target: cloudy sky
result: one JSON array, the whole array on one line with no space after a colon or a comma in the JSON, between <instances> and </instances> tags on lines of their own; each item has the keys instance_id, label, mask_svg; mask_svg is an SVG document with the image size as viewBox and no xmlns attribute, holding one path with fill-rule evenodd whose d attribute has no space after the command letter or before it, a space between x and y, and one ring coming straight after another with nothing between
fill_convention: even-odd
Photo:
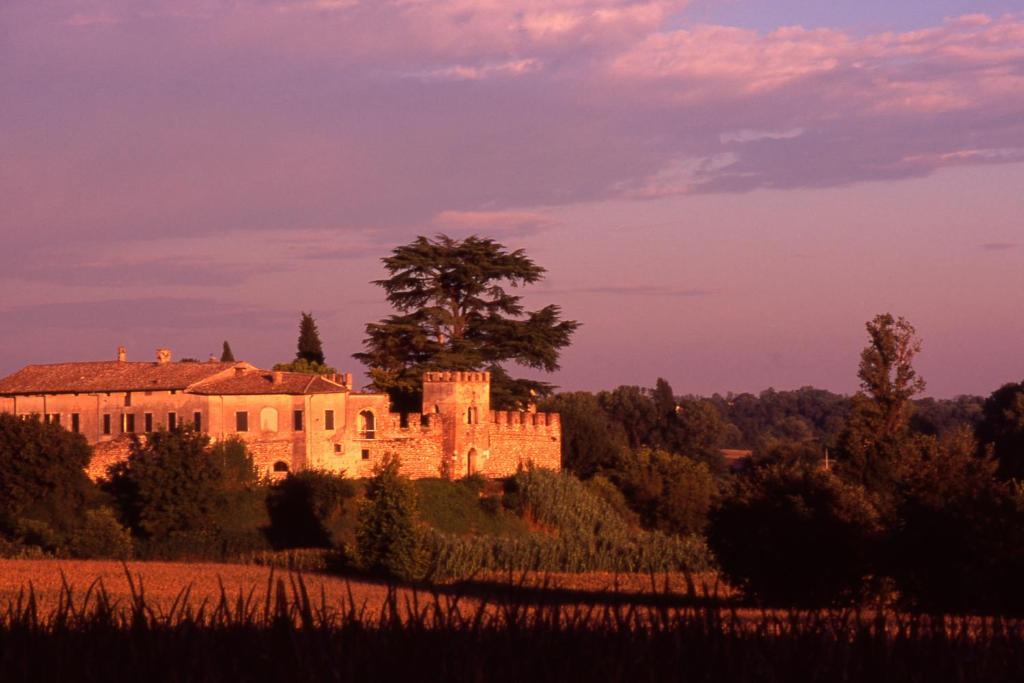
<instances>
[{"instance_id":1,"label":"cloudy sky","mask_svg":"<svg viewBox=\"0 0 1024 683\"><path fill-rule=\"evenodd\" d=\"M918 365L934 396L987 392L1024 376L1024 0L650 0L3 0L0 17L0 375L31 362L111 358L122 343L132 359L151 359L157 345L203 359L228 338L237 356L264 366L293 356L299 310L313 310L331 363L354 372L364 324L387 313L382 294L368 282L383 275L379 258L419 234L486 234L527 252L550 271L544 283L525 291L528 305L558 304L583 325L553 381L572 390L669 380L679 394L816 386L852 392L865 320L886 310L910 318L926 344Z\"/></svg>"}]
</instances>

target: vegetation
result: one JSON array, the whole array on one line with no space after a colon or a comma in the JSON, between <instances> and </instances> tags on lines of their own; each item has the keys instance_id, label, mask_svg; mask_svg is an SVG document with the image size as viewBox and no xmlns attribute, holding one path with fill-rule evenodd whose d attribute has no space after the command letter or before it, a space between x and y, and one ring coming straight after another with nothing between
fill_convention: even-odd
<instances>
[{"instance_id":1,"label":"vegetation","mask_svg":"<svg viewBox=\"0 0 1024 683\"><path fill-rule=\"evenodd\" d=\"M312 313L301 312L299 334L295 359L288 363L278 363L273 366L273 370L325 375L337 373L336 369L326 364L326 362L318 329Z\"/></svg>"},{"instance_id":2,"label":"vegetation","mask_svg":"<svg viewBox=\"0 0 1024 683\"><path fill-rule=\"evenodd\" d=\"M220 362L235 362L235 358L232 350L228 341L224 340L222 347L222 352L220 358Z\"/></svg>"},{"instance_id":3,"label":"vegetation","mask_svg":"<svg viewBox=\"0 0 1024 683\"><path fill-rule=\"evenodd\" d=\"M548 383L509 377L502 364L509 362L550 372L558 369L558 356L580 324L560 318L560 308L553 304L534 311L525 311L520 296L509 294L505 289L539 282L545 271L520 250L510 251L494 240L472 236L460 240L441 235L434 239L421 236L411 243L396 248L382 261L390 277L374 282L385 290L388 302L398 312L366 326L365 351L354 356L368 366L374 389L388 392L397 407L414 411L420 404L422 373L427 370L490 370L492 374L492 405L498 409L516 409L532 401L534 396L551 393Z\"/></svg>"},{"instance_id":4,"label":"vegetation","mask_svg":"<svg viewBox=\"0 0 1024 683\"><path fill-rule=\"evenodd\" d=\"M387 456L384 461L374 468L374 475L369 481L366 489L365 500L359 510L358 523L356 534L358 562L364 570L400 578L415 578L419 573L419 551L420 545L416 527L416 493L409 480L399 474L400 462L397 457Z\"/></svg>"},{"instance_id":5,"label":"vegetation","mask_svg":"<svg viewBox=\"0 0 1024 683\"><path fill-rule=\"evenodd\" d=\"M270 486L266 500L270 523L268 534L275 548L333 548L341 545L349 525L346 503L356 495L356 487L352 482L337 474L315 470L304 470L289 474L282 480Z\"/></svg>"}]
</instances>

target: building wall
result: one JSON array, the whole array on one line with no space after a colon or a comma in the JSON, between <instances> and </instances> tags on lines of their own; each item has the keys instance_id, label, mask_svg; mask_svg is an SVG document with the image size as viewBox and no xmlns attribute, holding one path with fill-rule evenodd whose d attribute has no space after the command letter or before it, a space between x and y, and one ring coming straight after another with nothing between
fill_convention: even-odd
<instances>
[{"instance_id":1,"label":"building wall","mask_svg":"<svg viewBox=\"0 0 1024 683\"><path fill-rule=\"evenodd\" d=\"M561 427L559 414L504 411L493 411L491 415L490 434L490 456L483 465L482 473L487 476L495 477L513 475L519 468L531 465L557 471L561 469Z\"/></svg>"}]
</instances>

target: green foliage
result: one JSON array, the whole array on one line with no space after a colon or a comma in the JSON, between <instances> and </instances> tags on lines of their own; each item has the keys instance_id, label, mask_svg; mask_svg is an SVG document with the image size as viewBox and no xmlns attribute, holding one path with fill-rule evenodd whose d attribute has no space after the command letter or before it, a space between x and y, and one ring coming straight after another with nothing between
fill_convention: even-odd
<instances>
[{"instance_id":1,"label":"green foliage","mask_svg":"<svg viewBox=\"0 0 1024 683\"><path fill-rule=\"evenodd\" d=\"M626 435L622 425L612 420L604 411L596 396L588 392L569 392L558 394L544 401L539 408L545 411L559 413L562 427L562 466L582 479L590 478L602 470L613 468L618 461L621 450L626 447Z\"/></svg>"},{"instance_id":2,"label":"green foliage","mask_svg":"<svg viewBox=\"0 0 1024 683\"><path fill-rule=\"evenodd\" d=\"M331 366L324 364L312 362L305 359L297 359L291 362L275 364L272 369L276 371L294 372L306 374L319 375L327 375L337 373L337 369Z\"/></svg>"},{"instance_id":3,"label":"green foliage","mask_svg":"<svg viewBox=\"0 0 1024 683\"><path fill-rule=\"evenodd\" d=\"M390 277L374 282L385 290L388 301L398 313L366 326L365 351L354 356L369 367L374 389L389 392L396 406L415 409L420 400L422 372L429 370L490 370L492 374L492 405L498 409L514 409L531 401L533 395L550 393L550 386L541 382L511 379L501 366L508 361L550 372L558 368L559 351L568 344L579 323L560 320L560 309L553 304L535 311L525 311L520 297L509 294L505 289L538 282L545 272L520 250L510 252L494 240L472 236L459 240L442 235L432 239L421 236L411 243L396 248L382 261Z\"/></svg>"},{"instance_id":4,"label":"green foliage","mask_svg":"<svg viewBox=\"0 0 1024 683\"><path fill-rule=\"evenodd\" d=\"M497 496L482 496L481 483L470 478L454 481L443 479L419 479L412 481L417 494L417 508L422 521L441 532L455 534L473 534L493 536L522 536L529 530L521 518L504 510Z\"/></svg>"},{"instance_id":5,"label":"green foliage","mask_svg":"<svg viewBox=\"0 0 1024 683\"><path fill-rule=\"evenodd\" d=\"M222 347L222 353L220 357L221 362L235 362L235 358L232 350L228 341L224 340Z\"/></svg>"},{"instance_id":6,"label":"green foliage","mask_svg":"<svg viewBox=\"0 0 1024 683\"><path fill-rule=\"evenodd\" d=\"M624 452L612 476L632 508L638 513L644 526L673 534L702 534L707 523L708 514L717 492L717 483L708 465L683 456L659 450L641 449L633 452Z\"/></svg>"},{"instance_id":7,"label":"green foliage","mask_svg":"<svg viewBox=\"0 0 1024 683\"><path fill-rule=\"evenodd\" d=\"M133 441L128 458L110 468L103 488L111 495L120 518L136 538L136 550L143 556L165 558L224 558L265 548L266 542L261 531L267 519L262 502L265 494L243 442L234 439L218 443L211 449L208 436L189 429L159 431Z\"/></svg>"},{"instance_id":8,"label":"green foliage","mask_svg":"<svg viewBox=\"0 0 1024 683\"><path fill-rule=\"evenodd\" d=\"M709 556L702 540L696 537L674 537L638 530L609 506L599 484L584 483L570 475L530 468L508 481L506 492L507 507L516 510L540 531L524 536L471 536L448 534L432 529L425 531L422 540L429 576L436 578L468 576L482 570L528 570L562 572L601 571L656 571L703 570L709 567Z\"/></svg>"},{"instance_id":9,"label":"green foliage","mask_svg":"<svg viewBox=\"0 0 1024 683\"><path fill-rule=\"evenodd\" d=\"M983 418L977 428L978 439L982 444L990 445L999 464L999 475L1005 479L1024 480L1024 381L1017 383L1008 383L998 389L983 403Z\"/></svg>"},{"instance_id":10,"label":"green foliage","mask_svg":"<svg viewBox=\"0 0 1024 683\"><path fill-rule=\"evenodd\" d=\"M266 500L266 504L270 519L268 534L275 548L327 548L340 546L347 501L355 495L355 485L341 475L323 471L307 469L292 473L270 487Z\"/></svg>"},{"instance_id":11,"label":"green foliage","mask_svg":"<svg viewBox=\"0 0 1024 683\"><path fill-rule=\"evenodd\" d=\"M877 408L878 418L877 426L884 434L896 434L904 429L909 418L909 400L925 389L925 381L918 376L912 364L915 356L922 348L913 326L903 316L896 319L889 313L877 316L866 324L870 342L862 352L858 373L863 391L870 397Z\"/></svg>"},{"instance_id":12,"label":"green foliage","mask_svg":"<svg viewBox=\"0 0 1024 683\"><path fill-rule=\"evenodd\" d=\"M712 513L708 541L727 579L746 594L770 604L817 606L855 601L866 589L883 531L881 519L864 490L820 469L795 466L774 465L755 470L751 475L737 479L723 501Z\"/></svg>"},{"instance_id":13,"label":"green foliage","mask_svg":"<svg viewBox=\"0 0 1024 683\"><path fill-rule=\"evenodd\" d=\"M107 507L86 511L80 527L71 534L68 545L68 551L72 556L80 558L103 558L128 559L132 556L133 542L129 530L122 526L116 517L113 510Z\"/></svg>"},{"instance_id":14,"label":"green foliage","mask_svg":"<svg viewBox=\"0 0 1024 683\"><path fill-rule=\"evenodd\" d=\"M320 365L325 365L325 359L317 325L311 313L302 312L297 347L296 360L304 360L311 364Z\"/></svg>"},{"instance_id":15,"label":"green foliage","mask_svg":"<svg viewBox=\"0 0 1024 683\"><path fill-rule=\"evenodd\" d=\"M901 597L911 606L932 611L955 612L1024 613L1024 586L1020 579L1024 571L1024 503L1018 487L995 479L996 461L988 456L978 457L975 443L968 429L964 428L940 442L933 441L920 467L907 477L902 493L899 518L887 556L889 574L894 577Z\"/></svg>"},{"instance_id":16,"label":"green foliage","mask_svg":"<svg viewBox=\"0 0 1024 683\"><path fill-rule=\"evenodd\" d=\"M374 470L374 475L367 484L365 501L359 509L356 536L358 561L364 570L400 578L411 578L417 575L419 570L419 536L415 524L417 509L416 491L409 480L400 474L400 461L396 456L388 455Z\"/></svg>"},{"instance_id":17,"label":"green foliage","mask_svg":"<svg viewBox=\"0 0 1024 683\"><path fill-rule=\"evenodd\" d=\"M8 414L0 414L0 535L15 537L26 533L45 536L47 545L59 546L70 530L77 525L88 503L96 494L95 488L84 472L91 458L91 449L82 435L74 434L56 424L46 424L37 417L24 419Z\"/></svg>"}]
</instances>

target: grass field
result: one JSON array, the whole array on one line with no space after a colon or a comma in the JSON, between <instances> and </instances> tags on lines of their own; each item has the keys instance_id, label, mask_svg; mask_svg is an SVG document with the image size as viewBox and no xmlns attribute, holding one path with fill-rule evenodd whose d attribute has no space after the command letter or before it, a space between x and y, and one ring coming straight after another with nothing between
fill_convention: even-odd
<instances>
[{"instance_id":1,"label":"grass field","mask_svg":"<svg viewBox=\"0 0 1024 683\"><path fill-rule=\"evenodd\" d=\"M0 681L120 681L462 681L806 681L1024 681L1024 625L1013 620L914 616L882 611L757 611L687 598L685 577L668 576L667 585L650 577L568 576L486 577L446 586L434 592L318 575L271 574L266 567L209 564L131 563L126 567L114 562L0 560ZM99 579L105 591L94 588L87 604L85 593ZM179 598L188 588L190 608Z\"/></svg>"}]
</instances>

